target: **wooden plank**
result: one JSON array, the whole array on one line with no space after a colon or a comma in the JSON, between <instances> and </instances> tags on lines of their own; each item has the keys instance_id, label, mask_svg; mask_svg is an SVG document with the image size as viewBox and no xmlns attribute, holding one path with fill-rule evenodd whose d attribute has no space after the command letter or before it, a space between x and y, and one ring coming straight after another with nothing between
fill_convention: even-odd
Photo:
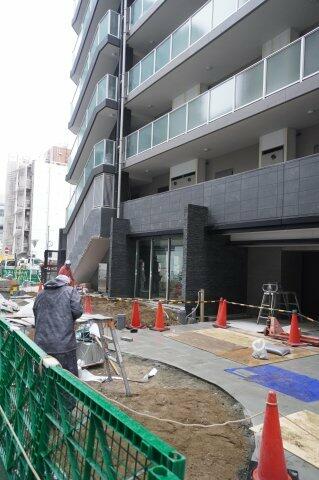
<instances>
[{"instance_id":1,"label":"wooden plank","mask_svg":"<svg viewBox=\"0 0 319 480\"><path fill-rule=\"evenodd\" d=\"M281 431L283 440L284 448L288 451L299 457L303 460L311 464L319 469L319 415L309 411L305 410L291 414L286 417L280 417ZM254 432L260 434L262 430L262 425L259 425L250 429Z\"/></svg>"}]
</instances>

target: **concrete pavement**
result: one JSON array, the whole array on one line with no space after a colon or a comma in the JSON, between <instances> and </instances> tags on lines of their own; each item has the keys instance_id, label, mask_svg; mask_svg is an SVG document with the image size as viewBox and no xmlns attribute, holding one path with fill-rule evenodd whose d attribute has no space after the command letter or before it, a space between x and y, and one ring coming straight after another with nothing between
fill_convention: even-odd
<instances>
[{"instance_id":1,"label":"concrete pavement","mask_svg":"<svg viewBox=\"0 0 319 480\"><path fill-rule=\"evenodd\" d=\"M249 416L264 410L265 406L265 400L268 388L262 386L252 382L248 382L237 376L224 371L229 368L240 368L240 364L188 345L175 341L161 333L149 330L139 330L137 334L131 334L135 340L131 343L120 341L122 351L131 354L170 365L182 370L221 387L243 405L245 413ZM280 362L279 367L287 370L306 375L319 380L319 355ZM319 414L319 401L307 403L278 392L277 395L281 414L286 415L302 410L307 409ZM299 471L300 480L319 480L319 470L292 454L286 452L288 467ZM191 325L179 325L171 328L171 332L177 333L202 329L212 328L211 323L199 323ZM242 329L254 331L261 330L261 326L246 320L235 320L232 325ZM252 420L256 426L262 422L262 415ZM317 327L310 325L310 330ZM258 437L256 443L258 449Z\"/></svg>"}]
</instances>

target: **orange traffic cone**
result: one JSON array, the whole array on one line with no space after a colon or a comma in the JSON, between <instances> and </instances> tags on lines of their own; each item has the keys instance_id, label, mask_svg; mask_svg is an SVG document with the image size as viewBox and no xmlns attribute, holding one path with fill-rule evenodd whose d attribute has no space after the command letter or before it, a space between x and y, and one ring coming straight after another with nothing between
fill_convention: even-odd
<instances>
[{"instance_id":1,"label":"orange traffic cone","mask_svg":"<svg viewBox=\"0 0 319 480\"><path fill-rule=\"evenodd\" d=\"M93 312L92 304L92 300L90 296L86 295L85 294L84 301L84 313L87 314L92 314Z\"/></svg>"},{"instance_id":2,"label":"orange traffic cone","mask_svg":"<svg viewBox=\"0 0 319 480\"><path fill-rule=\"evenodd\" d=\"M213 326L217 328L221 328L225 329L229 327L229 325L227 325L227 301L222 299L221 298L217 317L216 322L213 323Z\"/></svg>"},{"instance_id":3,"label":"orange traffic cone","mask_svg":"<svg viewBox=\"0 0 319 480\"><path fill-rule=\"evenodd\" d=\"M304 344L301 341L301 334L298 321L298 316L296 311L293 311L292 314L291 319L291 323L288 342L287 343L291 346L296 347Z\"/></svg>"},{"instance_id":4,"label":"orange traffic cone","mask_svg":"<svg viewBox=\"0 0 319 480\"><path fill-rule=\"evenodd\" d=\"M163 307L161 302L159 300L156 315L156 317L154 327L152 327L152 330L156 330L157 331L162 332L166 330L169 330L169 327L165 326L164 315Z\"/></svg>"},{"instance_id":5,"label":"orange traffic cone","mask_svg":"<svg viewBox=\"0 0 319 480\"><path fill-rule=\"evenodd\" d=\"M216 317L216 323L220 317L221 307L222 307L223 299L221 296L218 304L218 309Z\"/></svg>"},{"instance_id":6,"label":"orange traffic cone","mask_svg":"<svg viewBox=\"0 0 319 480\"><path fill-rule=\"evenodd\" d=\"M38 289L38 293L42 291L43 289L43 284L42 281L39 285Z\"/></svg>"},{"instance_id":7,"label":"orange traffic cone","mask_svg":"<svg viewBox=\"0 0 319 480\"><path fill-rule=\"evenodd\" d=\"M269 317L270 321L270 325L269 332L270 335L281 335L285 333L278 320L274 317Z\"/></svg>"},{"instance_id":8,"label":"orange traffic cone","mask_svg":"<svg viewBox=\"0 0 319 480\"><path fill-rule=\"evenodd\" d=\"M266 407L262 432L259 456L259 460L257 468L253 472L253 480L292 480L292 479L287 470L281 433L276 393L270 390L267 397Z\"/></svg>"},{"instance_id":9,"label":"orange traffic cone","mask_svg":"<svg viewBox=\"0 0 319 480\"><path fill-rule=\"evenodd\" d=\"M138 300L134 300L132 304L132 310L131 319L131 323L129 328L134 329L140 329L145 328L145 326L141 324L141 320L140 309Z\"/></svg>"}]
</instances>

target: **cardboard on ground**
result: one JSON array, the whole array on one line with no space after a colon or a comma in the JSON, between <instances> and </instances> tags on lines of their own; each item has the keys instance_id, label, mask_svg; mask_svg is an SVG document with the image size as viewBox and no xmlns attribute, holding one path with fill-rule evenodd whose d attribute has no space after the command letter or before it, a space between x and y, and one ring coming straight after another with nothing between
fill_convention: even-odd
<instances>
[{"instance_id":1,"label":"cardboard on ground","mask_svg":"<svg viewBox=\"0 0 319 480\"><path fill-rule=\"evenodd\" d=\"M303 410L280 418L281 430L284 448L288 451L299 457L303 460L319 468L319 415L307 410ZM255 433L261 433L262 429L262 424L251 428Z\"/></svg>"}]
</instances>

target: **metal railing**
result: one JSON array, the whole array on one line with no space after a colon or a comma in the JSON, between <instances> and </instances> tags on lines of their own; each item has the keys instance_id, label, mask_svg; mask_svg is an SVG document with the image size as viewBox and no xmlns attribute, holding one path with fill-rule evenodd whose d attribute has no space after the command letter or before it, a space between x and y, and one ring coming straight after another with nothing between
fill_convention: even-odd
<instances>
[{"instance_id":1,"label":"metal railing","mask_svg":"<svg viewBox=\"0 0 319 480\"><path fill-rule=\"evenodd\" d=\"M130 9L130 27L134 26L138 21L151 7L158 0L135 0L131 6Z\"/></svg>"},{"instance_id":2,"label":"metal railing","mask_svg":"<svg viewBox=\"0 0 319 480\"><path fill-rule=\"evenodd\" d=\"M91 18L92 13L94 10L96 6L98 0L89 0L83 20L81 24L80 31L75 44L72 55L73 61L77 55L79 50L79 47L81 43Z\"/></svg>"},{"instance_id":3,"label":"metal railing","mask_svg":"<svg viewBox=\"0 0 319 480\"><path fill-rule=\"evenodd\" d=\"M36 478L66 480L94 479L127 480L137 479L146 480L183 480L185 473L185 458L174 449L110 403L101 395L83 383L69 372L52 363L45 353L25 335L18 331L13 331L6 321L0 319L0 459L10 480Z\"/></svg>"},{"instance_id":4,"label":"metal railing","mask_svg":"<svg viewBox=\"0 0 319 480\"><path fill-rule=\"evenodd\" d=\"M116 11L109 10L104 16L97 26L94 38L92 42L81 73L78 85L73 98L71 105L71 113L73 112L80 95L90 67L92 60L102 41L106 39L108 35L112 35L118 38L120 37L120 16Z\"/></svg>"},{"instance_id":5,"label":"metal railing","mask_svg":"<svg viewBox=\"0 0 319 480\"><path fill-rule=\"evenodd\" d=\"M107 164L114 165L115 147L115 142L108 139L104 139L95 145L92 150L86 163L82 174L69 203L66 210L66 221L67 223L78 201L83 190L90 175L92 170L96 167L102 164Z\"/></svg>"},{"instance_id":6,"label":"metal railing","mask_svg":"<svg viewBox=\"0 0 319 480\"><path fill-rule=\"evenodd\" d=\"M128 94L173 60L220 24L250 0L210 0L172 33L171 35L164 40L144 58L132 68L128 71Z\"/></svg>"},{"instance_id":7,"label":"metal railing","mask_svg":"<svg viewBox=\"0 0 319 480\"><path fill-rule=\"evenodd\" d=\"M296 83L300 82L319 71L319 29L317 28L288 45L266 57L258 62L188 102L152 122L126 137L126 157L128 158L143 152L224 116Z\"/></svg>"},{"instance_id":8,"label":"metal railing","mask_svg":"<svg viewBox=\"0 0 319 480\"><path fill-rule=\"evenodd\" d=\"M90 100L89 105L84 115L84 119L83 120L77 136L73 145L71 153L68 159L68 169L69 169L75 157L78 148L82 140L89 122L96 107L102 102L107 99L117 101L117 88L118 80L115 76L107 74L97 84L94 92Z\"/></svg>"}]
</instances>

